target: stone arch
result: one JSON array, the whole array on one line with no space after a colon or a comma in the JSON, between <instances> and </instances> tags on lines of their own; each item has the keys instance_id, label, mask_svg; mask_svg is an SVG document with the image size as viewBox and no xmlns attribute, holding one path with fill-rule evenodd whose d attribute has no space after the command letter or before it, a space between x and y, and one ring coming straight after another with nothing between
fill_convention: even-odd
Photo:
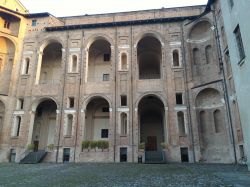
<instances>
[{"instance_id":1,"label":"stone arch","mask_svg":"<svg viewBox=\"0 0 250 187\"><path fill-rule=\"evenodd\" d=\"M143 97L139 100L138 107L138 116L139 138L139 142L144 142L145 144L146 156L146 161L153 161L155 158L157 161L162 160L161 147L161 143L166 141L166 136L165 121L166 123L165 116L165 112L164 103L157 96L151 95L147 95Z\"/></svg>"},{"instance_id":2,"label":"stone arch","mask_svg":"<svg viewBox=\"0 0 250 187\"><path fill-rule=\"evenodd\" d=\"M46 100L50 100L54 101L55 105L56 104L58 110L60 105L59 104L59 103L55 98L51 97L47 96L49 97L40 97L34 100L30 106L30 111L35 112L38 105L44 101Z\"/></svg>"},{"instance_id":3,"label":"stone arch","mask_svg":"<svg viewBox=\"0 0 250 187\"><path fill-rule=\"evenodd\" d=\"M87 105L94 99L97 98L102 98L106 100L109 104L109 107L112 108L112 103L110 99L110 97L109 99L106 95L102 94L92 94L90 95L86 98L83 100L82 105L82 109L86 110Z\"/></svg>"},{"instance_id":4,"label":"stone arch","mask_svg":"<svg viewBox=\"0 0 250 187\"><path fill-rule=\"evenodd\" d=\"M2 59L0 77L0 94L7 95L8 95L10 86L11 84L12 75L13 67L15 63L16 51L17 50L15 45L9 37L0 36L0 44L1 42L0 51L0 58Z\"/></svg>"},{"instance_id":5,"label":"stone arch","mask_svg":"<svg viewBox=\"0 0 250 187\"><path fill-rule=\"evenodd\" d=\"M101 97L92 97L86 104L85 114L84 135L84 139L87 140L109 140L109 132L111 121L111 113L109 103L105 98Z\"/></svg>"},{"instance_id":6,"label":"stone arch","mask_svg":"<svg viewBox=\"0 0 250 187\"><path fill-rule=\"evenodd\" d=\"M60 74L62 66L61 65L63 59L62 56L63 43L58 39L56 38L49 38L44 41L40 47L40 51L38 61L36 75L36 79L35 83L38 84L59 84L61 78L61 74Z\"/></svg>"},{"instance_id":7,"label":"stone arch","mask_svg":"<svg viewBox=\"0 0 250 187\"><path fill-rule=\"evenodd\" d=\"M220 93L217 89L213 88L206 88L202 90L197 94L195 101L196 105L196 107L201 107L199 108L206 107L212 107L221 106L222 103L221 98L222 100Z\"/></svg>"},{"instance_id":8,"label":"stone arch","mask_svg":"<svg viewBox=\"0 0 250 187\"><path fill-rule=\"evenodd\" d=\"M223 97L217 89L208 87L202 90L197 94L195 102L196 107L197 119L197 125L199 136L200 143L201 159L202 161L210 163L229 163L233 160L231 152L230 141L229 135L224 128L219 128L224 126L226 115L225 108L222 99ZM219 116L216 112L216 119L214 116L216 111L220 111ZM219 123L220 127L216 127L215 123Z\"/></svg>"},{"instance_id":9,"label":"stone arch","mask_svg":"<svg viewBox=\"0 0 250 187\"><path fill-rule=\"evenodd\" d=\"M164 38L160 33L156 31L149 30L147 31L142 32L136 37L134 45L135 46L137 47L139 42L141 42L139 41L145 37L150 36L156 38L160 43L162 48L163 46L164 48L164 41L163 37Z\"/></svg>"},{"instance_id":10,"label":"stone arch","mask_svg":"<svg viewBox=\"0 0 250 187\"><path fill-rule=\"evenodd\" d=\"M46 150L48 145L53 144L55 144L56 123L57 119L57 104L53 99L47 98L42 98L33 102L33 107L35 107L36 105L35 111L33 125L31 139L31 143L35 144L34 145L34 151L42 150Z\"/></svg>"},{"instance_id":11,"label":"stone arch","mask_svg":"<svg viewBox=\"0 0 250 187\"><path fill-rule=\"evenodd\" d=\"M193 24L188 33L188 37L189 41L191 41L195 43L198 42L202 42L210 39L212 35L213 32L211 28L212 26L212 24L210 20L206 19L201 19Z\"/></svg>"},{"instance_id":12,"label":"stone arch","mask_svg":"<svg viewBox=\"0 0 250 187\"><path fill-rule=\"evenodd\" d=\"M149 34L145 34L139 41L137 45L137 63L138 69L139 79L161 79L162 75L162 53L163 53L161 41L153 35Z\"/></svg>"},{"instance_id":13,"label":"stone arch","mask_svg":"<svg viewBox=\"0 0 250 187\"><path fill-rule=\"evenodd\" d=\"M111 76L109 75L113 72L111 72L112 62L112 49L111 45L112 45L109 41L109 40L102 36L97 36L99 37L94 37L90 39L89 43L87 45L87 51L86 57L87 55L86 63L85 82L97 82L110 81Z\"/></svg>"},{"instance_id":14,"label":"stone arch","mask_svg":"<svg viewBox=\"0 0 250 187\"><path fill-rule=\"evenodd\" d=\"M90 47L95 41L100 40L105 40L110 43L111 46L114 46L114 41L113 43L112 37L111 39L108 35L102 34L95 34L91 36L86 40L85 45L86 45L85 48L87 50L89 50Z\"/></svg>"},{"instance_id":15,"label":"stone arch","mask_svg":"<svg viewBox=\"0 0 250 187\"><path fill-rule=\"evenodd\" d=\"M158 93L150 92L146 92L148 93L145 93L139 96L136 100L135 104L136 108L138 108L139 102L144 98L148 96L152 96L157 98L163 103L165 108L167 107L167 101L164 96Z\"/></svg>"},{"instance_id":16,"label":"stone arch","mask_svg":"<svg viewBox=\"0 0 250 187\"><path fill-rule=\"evenodd\" d=\"M64 48L64 45L63 40L58 37L53 36L49 36L51 37L48 37L44 39L39 42L39 47L40 45L39 50L40 52L44 52L43 51L49 44L54 43L59 43L63 46L61 47Z\"/></svg>"}]
</instances>

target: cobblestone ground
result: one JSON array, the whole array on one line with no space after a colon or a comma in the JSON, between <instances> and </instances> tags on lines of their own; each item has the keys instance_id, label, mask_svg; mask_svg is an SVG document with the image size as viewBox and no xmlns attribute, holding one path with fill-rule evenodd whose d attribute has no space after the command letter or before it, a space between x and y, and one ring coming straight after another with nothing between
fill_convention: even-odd
<instances>
[{"instance_id":1,"label":"cobblestone ground","mask_svg":"<svg viewBox=\"0 0 250 187\"><path fill-rule=\"evenodd\" d=\"M69 187L73 186L80 187L147 187L159 187L163 186L170 187L232 187L241 187L243 186L250 187L250 174L245 166L219 165L207 165L185 164L115 164L42 164L30 165L8 164L0 164L0 187L9 186L38 187L42 186L57 187L62 186Z\"/></svg>"}]
</instances>

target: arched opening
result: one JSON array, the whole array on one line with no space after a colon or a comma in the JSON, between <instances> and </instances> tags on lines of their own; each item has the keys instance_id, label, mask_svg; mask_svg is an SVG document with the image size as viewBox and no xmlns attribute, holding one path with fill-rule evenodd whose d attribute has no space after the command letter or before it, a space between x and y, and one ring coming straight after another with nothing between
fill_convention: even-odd
<instances>
[{"instance_id":1,"label":"arched opening","mask_svg":"<svg viewBox=\"0 0 250 187\"><path fill-rule=\"evenodd\" d=\"M224 109L222 98L220 94L216 89L210 88L206 88L199 93L196 98L196 111L197 109L199 135L201 152L202 161L213 163L222 163L230 162L232 158L230 156L230 146L229 139L228 135L223 127L224 127L225 118ZM219 133L215 133L218 131Z\"/></svg>"},{"instance_id":2,"label":"arched opening","mask_svg":"<svg viewBox=\"0 0 250 187\"><path fill-rule=\"evenodd\" d=\"M111 46L109 42L103 39L97 39L97 40L93 42L89 48L87 74L88 75L87 80L89 82L97 82L108 81L110 80L111 66Z\"/></svg>"},{"instance_id":3,"label":"arched opening","mask_svg":"<svg viewBox=\"0 0 250 187\"><path fill-rule=\"evenodd\" d=\"M190 31L189 38L190 39L194 41L199 41L203 40L207 38L210 38L213 34L213 32L211 28L211 24L207 21L205 20L201 20L203 21L200 21L194 25Z\"/></svg>"},{"instance_id":4,"label":"arched opening","mask_svg":"<svg viewBox=\"0 0 250 187\"><path fill-rule=\"evenodd\" d=\"M54 145L55 130L56 122L56 111L57 107L56 103L52 100L51 99L47 99L43 101L37 106L35 115L33 131L32 140L33 145L34 143L34 151L42 150L46 149L48 145Z\"/></svg>"},{"instance_id":5,"label":"arched opening","mask_svg":"<svg viewBox=\"0 0 250 187\"><path fill-rule=\"evenodd\" d=\"M3 67L3 60L4 59L0 58L0 75L2 73Z\"/></svg>"},{"instance_id":6,"label":"arched opening","mask_svg":"<svg viewBox=\"0 0 250 187\"><path fill-rule=\"evenodd\" d=\"M8 95L11 82L11 78L13 66L13 62L15 57L15 47L14 43L10 40L4 37L0 37L0 54L1 62L0 67L1 65L0 78L0 94L7 95Z\"/></svg>"},{"instance_id":7,"label":"arched opening","mask_svg":"<svg viewBox=\"0 0 250 187\"><path fill-rule=\"evenodd\" d=\"M4 119L5 113L5 106L3 102L1 100L0 102L0 134L2 132Z\"/></svg>"},{"instance_id":8,"label":"arched opening","mask_svg":"<svg viewBox=\"0 0 250 187\"><path fill-rule=\"evenodd\" d=\"M122 53L121 58L121 70L127 70L128 68L127 55L126 53Z\"/></svg>"},{"instance_id":9,"label":"arched opening","mask_svg":"<svg viewBox=\"0 0 250 187\"><path fill-rule=\"evenodd\" d=\"M101 97L96 97L98 98L93 98L88 104L86 108L86 112L85 127L86 128L85 133L85 139L88 140L108 140L109 136L109 127L110 119L109 104L107 100Z\"/></svg>"},{"instance_id":10,"label":"arched opening","mask_svg":"<svg viewBox=\"0 0 250 187\"><path fill-rule=\"evenodd\" d=\"M126 113L122 113L120 119L121 117L121 133L122 135L126 135L127 133L127 126L128 128L127 123L127 114Z\"/></svg>"},{"instance_id":11,"label":"arched opening","mask_svg":"<svg viewBox=\"0 0 250 187\"><path fill-rule=\"evenodd\" d=\"M154 37L150 36L146 36L140 40L137 46L137 54L139 70L139 79L160 79L161 77L161 71L162 53L161 44L159 40Z\"/></svg>"},{"instance_id":12,"label":"arched opening","mask_svg":"<svg viewBox=\"0 0 250 187\"><path fill-rule=\"evenodd\" d=\"M22 74L25 75L29 74L29 72L30 60L31 59L27 58L23 61Z\"/></svg>"},{"instance_id":13,"label":"arched opening","mask_svg":"<svg viewBox=\"0 0 250 187\"><path fill-rule=\"evenodd\" d=\"M146 159L148 161L162 161L162 150L161 145L165 140L165 131L164 126L165 122L164 105L160 99L159 99L155 96L147 96L143 98L142 98L138 106L138 116L140 132L140 143L145 143Z\"/></svg>"},{"instance_id":14,"label":"arched opening","mask_svg":"<svg viewBox=\"0 0 250 187\"><path fill-rule=\"evenodd\" d=\"M20 135L21 121L21 116L15 116L14 121L12 132L12 137L18 137Z\"/></svg>"},{"instance_id":15,"label":"arched opening","mask_svg":"<svg viewBox=\"0 0 250 187\"><path fill-rule=\"evenodd\" d=\"M177 112L178 126L179 132L179 136L185 136L186 135L185 124L184 113L180 111L181 112Z\"/></svg>"},{"instance_id":16,"label":"arched opening","mask_svg":"<svg viewBox=\"0 0 250 187\"><path fill-rule=\"evenodd\" d=\"M53 42L49 44L44 48L43 53L41 65L41 67L38 66L39 69L40 67L40 74L38 75L41 75L39 81L40 84L56 84L60 82L61 69L62 55L62 46L60 43L56 42Z\"/></svg>"},{"instance_id":17,"label":"arched opening","mask_svg":"<svg viewBox=\"0 0 250 187\"><path fill-rule=\"evenodd\" d=\"M173 66L175 67L179 67L180 65L179 58L179 54L178 50L174 50L173 53Z\"/></svg>"},{"instance_id":18,"label":"arched opening","mask_svg":"<svg viewBox=\"0 0 250 187\"><path fill-rule=\"evenodd\" d=\"M71 71L69 71L74 73L77 72L78 64L78 59L76 55L73 55L71 61L72 61L71 64Z\"/></svg>"},{"instance_id":19,"label":"arched opening","mask_svg":"<svg viewBox=\"0 0 250 187\"><path fill-rule=\"evenodd\" d=\"M215 110L213 114L214 120L215 133L220 133L224 131L224 127L223 124L224 126L223 120L223 116L221 115L221 111L217 109L218 110Z\"/></svg>"},{"instance_id":20,"label":"arched opening","mask_svg":"<svg viewBox=\"0 0 250 187\"><path fill-rule=\"evenodd\" d=\"M199 64L200 60L200 53L198 48L194 48L193 51L193 64L195 65Z\"/></svg>"},{"instance_id":21,"label":"arched opening","mask_svg":"<svg viewBox=\"0 0 250 187\"><path fill-rule=\"evenodd\" d=\"M206 62L207 64L211 64L212 62L213 56L212 49L211 45L207 45L209 46L206 46L205 51L206 58Z\"/></svg>"},{"instance_id":22,"label":"arched opening","mask_svg":"<svg viewBox=\"0 0 250 187\"><path fill-rule=\"evenodd\" d=\"M73 115L72 114L68 114L67 116L67 120L65 129L64 134L66 136L72 136L73 121Z\"/></svg>"}]
</instances>

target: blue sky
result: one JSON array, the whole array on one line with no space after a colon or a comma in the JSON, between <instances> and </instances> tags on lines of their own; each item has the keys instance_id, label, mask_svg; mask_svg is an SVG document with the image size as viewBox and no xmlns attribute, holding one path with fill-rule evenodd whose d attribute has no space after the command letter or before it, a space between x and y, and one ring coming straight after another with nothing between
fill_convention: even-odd
<instances>
[{"instance_id":1,"label":"blue sky","mask_svg":"<svg viewBox=\"0 0 250 187\"><path fill-rule=\"evenodd\" d=\"M186 6L206 4L208 0L20 0L24 5L31 13L44 12L48 12L56 16L70 16L77 15L92 14L107 13L114 12L131 11L138 10L155 9L165 7L165 8L172 7Z\"/></svg>"}]
</instances>

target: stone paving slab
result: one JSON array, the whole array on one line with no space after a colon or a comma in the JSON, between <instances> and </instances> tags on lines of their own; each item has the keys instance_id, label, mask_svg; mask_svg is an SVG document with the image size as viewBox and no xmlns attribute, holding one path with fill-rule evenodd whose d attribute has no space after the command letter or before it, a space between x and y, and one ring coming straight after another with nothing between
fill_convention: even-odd
<instances>
[{"instance_id":1,"label":"stone paving slab","mask_svg":"<svg viewBox=\"0 0 250 187\"><path fill-rule=\"evenodd\" d=\"M43 187L47 186L52 187L109 187L235 187L244 187L242 186L250 187L250 174L245 166L221 165L210 165L188 164L105 164L88 163L84 164L38 164L34 165L6 164L0 164L0 187L18 186L29 187Z\"/></svg>"}]
</instances>

